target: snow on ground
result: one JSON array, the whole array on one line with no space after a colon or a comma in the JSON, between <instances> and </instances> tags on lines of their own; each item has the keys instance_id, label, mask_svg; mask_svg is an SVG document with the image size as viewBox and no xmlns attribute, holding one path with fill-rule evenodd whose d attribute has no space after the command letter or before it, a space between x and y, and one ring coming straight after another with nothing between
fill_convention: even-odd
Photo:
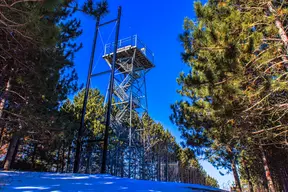
<instances>
[{"instance_id":1,"label":"snow on ground","mask_svg":"<svg viewBox=\"0 0 288 192\"><path fill-rule=\"evenodd\" d=\"M70 192L74 191L83 192L87 191L108 192L118 191L123 192L184 192L207 191L220 191L216 189L195 184L189 184L166 182L161 182L138 180L134 180L132 179L115 177L110 175L90 174L75 174L69 173L65 174L55 173L26 172L10 172L0 171L0 191L4 191L11 192L9 191L22 192L44 191L57 192Z\"/></svg>"}]
</instances>

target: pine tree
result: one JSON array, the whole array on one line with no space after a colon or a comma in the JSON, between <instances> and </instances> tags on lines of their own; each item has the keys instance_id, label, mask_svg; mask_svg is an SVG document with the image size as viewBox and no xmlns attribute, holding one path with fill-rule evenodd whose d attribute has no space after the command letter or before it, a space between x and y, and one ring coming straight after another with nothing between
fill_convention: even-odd
<instances>
[{"instance_id":1,"label":"pine tree","mask_svg":"<svg viewBox=\"0 0 288 192\"><path fill-rule=\"evenodd\" d=\"M7 38L12 42L5 42L4 45L18 51L10 51L11 55L8 59L10 63L8 67L4 66L5 70L2 77L9 80L11 85L8 97L5 98L5 107L1 109L6 117L2 126L5 125L7 130L13 135L6 157L4 168L9 169L12 162L12 155L16 149L13 143L17 142L21 137L27 136L29 132L36 133L45 130L53 125L53 113L57 113L58 108L61 101L65 100L67 95L77 90L77 77L75 71L71 70L73 67L73 55L81 46L73 43L73 39L81 34L81 30L78 29L80 22L76 19L68 19L74 11L66 7L66 4L58 4L52 9L48 9L36 2L25 2L17 4L17 9L24 12L30 10L29 15L23 18L29 21L25 27L26 32L30 34L35 41L27 42L27 37L24 38L16 33L6 33ZM29 17L35 18L30 22ZM47 124L47 119L51 120Z\"/></svg>"},{"instance_id":2,"label":"pine tree","mask_svg":"<svg viewBox=\"0 0 288 192\"><path fill-rule=\"evenodd\" d=\"M237 40L235 31L242 29L238 22L242 19L237 11L227 7L217 6L217 3L211 0L207 6L203 6L199 3L194 4L199 24L195 25L192 20L186 19L184 26L185 31L181 38L185 51L183 58L192 69L188 74L182 73L178 79L178 83L183 87L179 92L182 96L186 96L188 100L179 102L172 106L174 113L172 119L179 127L183 135L187 140L187 144L196 148L202 149L208 160L216 166L232 169L238 189L241 190L236 166L237 162L239 136L237 134L237 128L234 117L243 107L240 103L242 104L244 99L241 93L241 81L243 78L243 68L239 63L237 56L238 54Z\"/></svg>"},{"instance_id":3,"label":"pine tree","mask_svg":"<svg viewBox=\"0 0 288 192\"><path fill-rule=\"evenodd\" d=\"M237 187L241 191L236 165L239 161L239 155L243 150L254 151L262 149L263 167L268 168L267 153L263 147L273 145L286 145L280 141L286 137L280 137L286 128L286 114L284 110L287 79L285 66L286 60L282 52L286 50L285 34L281 28L285 23L286 3L265 1L235 1L231 0L223 1L211 0L204 7L199 3L194 4L197 17L197 26L192 20L186 19L184 25L184 32L181 38L185 51L182 55L183 59L191 69L190 73L181 73L178 81L182 88L179 93L186 98L172 106L173 112L172 119L179 127L187 141L187 144L195 148L204 149L203 153L215 166L231 168L234 174ZM275 191L271 177L267 177L271 191Z\"/></svg>"}]
</instances>

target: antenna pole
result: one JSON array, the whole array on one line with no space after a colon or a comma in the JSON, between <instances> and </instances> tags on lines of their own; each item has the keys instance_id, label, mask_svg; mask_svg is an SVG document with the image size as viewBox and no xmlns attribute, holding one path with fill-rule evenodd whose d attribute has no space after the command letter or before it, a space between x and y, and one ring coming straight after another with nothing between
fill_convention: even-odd
<instances>
[{"instance_id":1,"label":"antenna pole","mask_svg":"<svg viewBox=\"0 0 288 192\"><path fill-rule=\"evenodd\" d=\"M112 96L113 92L114 80L115 66L117 58L117 53L119 34L120 28L121 10L121 6L119 6L118 9L118 13L116 30L114 48L112 64L112 67L109 85L108 102L106 117L105 131L104 136L104 143L102 159L101 172L102 174L106 173L106 162L107 158L108 142L109 134L110 120L112 108Z\"/></svg>"},{"instance_id":2,"label":"antenna pole","mask_svg":"<svg viewBox=\"0 0 288 192\"><path fill-rule=\"evenodd\" d=\"M78 133L76 147L76 151L74 164L73 173L77 173L79 171L79 167L81 154L82 136L84 128L84 120L86 112L86 109L89 92L91 77L93 64L94 62L94 58L96 47L97 38L98 34L98 30L100 21L100 17L97 17L94 36L93 42L92 49L89 66L87 79L86 81L86 85L84 98L82 110L80 126L78 130Z\"/></svg>"}]
</instances>

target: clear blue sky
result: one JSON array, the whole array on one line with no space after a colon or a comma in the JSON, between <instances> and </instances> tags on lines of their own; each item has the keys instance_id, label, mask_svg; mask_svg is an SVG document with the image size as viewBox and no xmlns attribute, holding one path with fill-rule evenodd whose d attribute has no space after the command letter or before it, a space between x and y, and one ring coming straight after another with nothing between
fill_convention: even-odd
<instances>
[{"instance_id":1,"label":"clear blue sky","mask_svg":"<svg viewBox=\"0 0 288 192\"><path fill-rule=\"evenodd\" d=\"M176 79L180 72L188 68L181 60L180 54L183 49L178 38L179 35L182 31L183 19L186 17L194 18L193 4L193 0L166 1L148 0L143 1L135 0L108 0L110 12L102 21L106 21L117 17L117 6L122 5L122 15L120 31L120 38L122 38L137 34L141 39L155 54L155 63L156 67L151 70L147 76L147 81L149 113L152 118L161 123L176 137L178 142L180 141L180 134L176 127L170 122L169 117L171 113L170 105L176 101L181 99L176 92L178 87ZM82 21L83 35L78 39L84 44L84 48L77 53L75 61L76 67L79 76L79 80L82 84L86 81L89 59L94 31L95 21L90 17L79 13L78 16ZM101 28L96 51L94 73L109 69L101 57L103 53L103 44L113 41L114 37L113 29L115 25L112 24L106 27ZM201 161L202 165L209 174L217 179L222 188L222 183L226 183L233 178L231 175L221 176L217 170L207 162ZM92 82L92 87L96 87L102 90L106 90L108 81L108 75L94 78ZM112 36L109 38L112 31Z\"/></svg>"}]
</instances>

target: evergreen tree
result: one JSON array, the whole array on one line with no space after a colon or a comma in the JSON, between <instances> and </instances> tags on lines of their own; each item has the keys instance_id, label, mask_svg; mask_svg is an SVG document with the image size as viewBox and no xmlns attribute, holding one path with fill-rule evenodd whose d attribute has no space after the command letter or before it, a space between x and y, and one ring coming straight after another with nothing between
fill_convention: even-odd
<instances>
[{"instance_id":1,"label":"evergreen tree","mask_svg":"<svg viewBox=\"0 0 288 192\"><path fill-rule=\"evenodd\" d=\"M6 127L9 133L13 135L6 156L4 168L9 169L12 162L12 158L17 145L16 144L20 138L29 135L33 137L33 135L53 127L53 115L57 112L60 102L66 99L67 95L77 90L77 77L73 68L73 55L81 46L73 43L73 39L81 34L81 30L79 30L79 20L70 17L75 11L66 7L66 2L60 4L56 4L52 9L48 9L42 4L35 2L23 2L16 5L19 12L23 12L30 11L28 16L24 15L23 18L28 20L27 25L25 23L25 29L35 41L28 42L26 37L24 38L16 33L6 33L6 38L11 40L2 44L14 50L8 59L10 63L7 67L4 65L5 70L1 73L4 80L8 82L10 86L7 94L3 93L6 98L2 98L5 102L1 110L5 116L5 121L1 120L1 125ZM28 19L31 17L35 18L32 22ZM1 32L5 35L5 30Z\"/></svg>"},{"instance_id":2,"label":"evergreen tree","mask_svg":"<svg viewBox=\"0 0 288 192\"><path fill-rule=\"evenodd\" d=\"M171 106L174 114L170 117L179 127L189 146L202 150L208 160L218 167L226 167L233 170L236 185L239 191L241 189L236 166L239 162L240 153L244 150L251 152L260 154L263 161L263 167L266 171L266 177L270 191L276 191L270 176L269 165L267 158L267 146L278 144L279 145L286 145L280 141L286 137L280 137L286 128L286 114L283 110L283 105L286 101L283 97L286 93L287 84L285 63L286 59L282 50L286 51L286 41L282 26L286 24L284 16L287 10L286 2L254 1L235 1L231 0L223 1L211 0L204 6L199 3L194 4L197 17L197 26L191 19L186 19L184 25L184 32L181 37L185 51L182 55L183 59L192 70L187 73L181 73L178 82L182 87L179 93L186 99Z\"/></svg>"}]
</instances>

